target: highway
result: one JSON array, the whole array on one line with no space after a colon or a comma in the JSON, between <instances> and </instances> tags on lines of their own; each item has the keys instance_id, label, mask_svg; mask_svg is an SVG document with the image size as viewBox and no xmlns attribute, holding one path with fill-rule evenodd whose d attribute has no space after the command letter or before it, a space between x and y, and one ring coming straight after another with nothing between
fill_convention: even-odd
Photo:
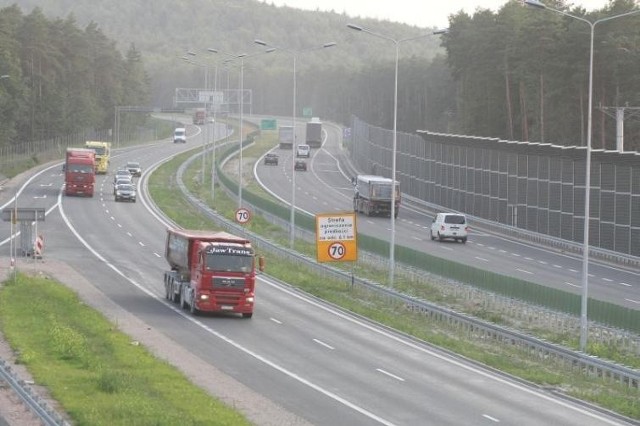
<instances>
[{"instance_id":1,"label":"highway","mask_svg":"<svg viewBox=\"0 0 640 426\"><path fill-rule=\"evenodd\" d=\"M44 207L49 214L39 230L45 235L45 256L63 260L90 280L95 287L116 303L197 356L239 382L310 423L317 425L513 424L522 425L556 424L581 425L625 424L614 418L594 411L587 406L554 396L551 392L532 387L351 315L280 284L263 274L258 284L255 314L251 320L227 316L192 317L164 299L162 274L166 267L163 255L166 221L153 207L142 189L138 203L114 203L110 175L98 176L96 196L92 199L61 196L62 176L60 165L55 165L34 176L20 192L19 207ZM320 211L328 208L350 210L349 184L339 172L329 150L322 150L312 158L310 172L298 175L300 207L308 211ZM473 244L444 245L412 237L425 218L414 212L402 211L397 241L448 253L460 259L487 257L491 263L507 257L488 248L522 247L523 255L537 255L535 250L513 243L501 245L499 238L474 236ZM141 162L144 174L137 183L144 189L150 169L175 153L201 144L195 134L184 147L165 142L126 150L112 160L112 169L130 160ZM285 198L287 191L286 178L288 171L280 166L258 171L263 180L272 179L273 187ZM360 220L361 232L385 233L387 219ZM8 255L8 224L3 224L0 230L0 253ZM561 277L553 265L561 260L554 260L547 269L549 276ZM329 186L330 190L316 191L318 180ZM503 259L497 270L508 267ZM622 276L629 282L632 275Z\"/></svg>"},{"instance_id":2,"label":"highway","mask_svg":"<svg viewBox=\"0 0 640 426\"><path fill-rule=\"evenodd\" d=\"M400 207L396 227L396 243L426 253L539 284L556 288L577 294L581 293L581 279L582 257L573 255L480 231L471 224L469 239L466 244L449 241L430 241L429 229L433 216L427 212L408 207L404 204ZM295 204L297 208L310 214L353 211L353 187L347 174L340 166L339 128L325 124L325 141L322 149L313 149L308 172L297 172ZM634 309L640 309L640 271L590 260L589 267L589 297ZM256 174L261 185L284 203L290 206L291 194L291 171L292 151L275 149L281 160L277 167L258 164ZM391 229L389 218L371 217L358 214L358 232L389 241ZM304 140L304 128L300 125L296 129L298 140Z\"/></svg>"}]
</instances>

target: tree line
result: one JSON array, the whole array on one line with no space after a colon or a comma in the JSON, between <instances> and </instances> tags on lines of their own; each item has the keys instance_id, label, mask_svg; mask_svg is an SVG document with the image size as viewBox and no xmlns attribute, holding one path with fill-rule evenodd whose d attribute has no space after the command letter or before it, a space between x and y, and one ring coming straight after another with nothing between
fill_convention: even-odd
<instances>
[{"instance_id":1,"label":"tree line","mask_svg":"<svg viewBox=\"0 0 640 426\"><path fill-rule=\"evenodd\" d=\"M48 19L38 7L26 15L15 5L0 10L0 75L5 76L0 81L0 146L28 141L43 140L73 133L86 129L107 129L113 127L114 105L146 105L150 97L148 76L145 71L141 53L132 44L124 57L117 48L114 41L107 38L94 22L90 23L83 30L78 27L72 14L63 19Z\"/></svg>"},{"instance_id":2,"label":"tree line","mask_svg":"<svg viewBox=\"0 0 640 426\"><path fill-rule=\"evenodd\" d=\"M66 18L47 21L38 7L23 17L15 7L4 9L0 17L0 74L17 74L20 78L0 81L0 112L3 124L0 142L41 137L78 126L111 127L114 105L140 105L146 102L157 107L173 107L175 88L203 88L203 70L178 59L188 51L198 52L197 60L208 67L208 89L212 88L215 67L218 88L239 88L239 68L224 63L228 56L207 54L207 47L237 54L257 52L256 37L285 49L245 61L244 88L252 90L252 112L287 116L292 114L292 52L331 41L337 46L297 55L297 117L308 107L318 116L348 125L353 114L379 127L393 128L394 104L394 44L347 28L351 22L400 40L433 31L386 21L354 18L339 13L302 11L255 1L194 0L190 2L155 0L153 9L143 0L131 0L117 8L87 0L39 0L47 11L73 12ZM587 134L590 25L551 11L523 6L521 0L509 0L497 11L477 9L473 15L462 12L450 16L448 34L402 43L399 47L398 106L398 130L413 133L416 129L564 145L586 145ZM640 150L640 121L629 112L640 105L640 14L597 24L594 41L593 148L614 149L616 134L615 108L629 107L625 128L625 150ZM546 5L592 21L632 10L636 6L634 0L611 0L604 8L589 13L562 0L545 0ZM88 22L84 31L76 28L75 12ZM101 30L114 35L113 42L105 37ZM102 30L90 19L98 19ZM31 0L21 0L17 3L35 3Z\"/></svg>"}]
</instances>

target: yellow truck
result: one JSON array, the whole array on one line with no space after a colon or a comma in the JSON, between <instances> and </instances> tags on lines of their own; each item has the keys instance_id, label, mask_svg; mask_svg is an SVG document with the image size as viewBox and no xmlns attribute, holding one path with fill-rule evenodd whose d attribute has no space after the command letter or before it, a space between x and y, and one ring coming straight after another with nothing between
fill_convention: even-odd
<instances>
[{"instance_id":1,"label":"yellow truck","mask_svg":"<svg viewBox=\"0 0 640 426\"><path fill-rule=\"evenodd\" d=\"M96 153L96 174L105 174L108 172L109 162L110 164L111 142L95 141L86 141L85 147L89 149L93 149Z\"/></svg>"}]
</instances>

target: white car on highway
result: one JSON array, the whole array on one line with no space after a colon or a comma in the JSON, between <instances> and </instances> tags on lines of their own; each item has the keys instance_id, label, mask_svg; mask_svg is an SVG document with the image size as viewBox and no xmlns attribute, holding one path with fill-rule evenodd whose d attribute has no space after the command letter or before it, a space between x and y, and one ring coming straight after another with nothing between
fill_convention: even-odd
<instances>
[{"instance_id":1,"label":"white car on highway","mask_svg":"<svg viewBox=\"0 0 640 426\"><path fill-rule=\"evenodd\" d=\"M431 240L435 240L437 238L441 241L447 238L466 243L468 235L468 226L466 218L464 214L456 213L438 213L434 218L430 230L430 236Z\"/></svg>"}]
</instances>

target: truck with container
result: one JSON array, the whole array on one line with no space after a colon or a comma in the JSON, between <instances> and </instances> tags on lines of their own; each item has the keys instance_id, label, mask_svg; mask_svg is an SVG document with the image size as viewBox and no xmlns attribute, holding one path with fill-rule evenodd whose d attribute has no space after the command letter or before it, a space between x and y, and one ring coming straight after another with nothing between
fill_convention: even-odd
<instances>
[{"instance_id":1,"label":"truck with container","mask_svg":"<svg viewBox=\"0 0 640 426\"><path fill-rule=\"evenodd\" d=\"M400 187L397 181L393 182L392 179L374 175L359 175L353 178L353 182L355 186L354 203L354 213L363 213L369 216L378 215L391 217L393 191L395 187L395 218L397 218L401 201Z\"/></svg>"},{"instance_id":2,"label":"truck with container","mask_svg":"<svg viewBox=\"0 0 640 426\"><path fill-rule=\"evenodd\" d=\"M69 196L74 195L81 195L93 197L94 193L96 165L96 155L94 149L80 148L67 148L66 152L64 169L65 175L65 195Z\"/></svg>"},{"instance_id":3,"label":"truck with container","mask_svg":"<svg viewBox=\"0 0 640 426\"><path fill-rule=\"evenodd\" d=\"M293 149L294 139L294 130L293 126L279 126L279 149Z\"/></svg>"},{"instance_id":4,"label":"truck with container","mask_svg":"<svg viewBox=\"0 0 640 426\"><path fill-rule=\"evenodd\" d=\"M193 315L206 312L224 312L241 314L245 318L251 318L254 310L256 274L256 260L254 251L249 240L224 232L216 232L204 230L169 229L167 231L165 257L171 269L164 273L165 299L178 303L182 309L189 309ZM260 271L264 268L263 257L258 260Z\"/></svg>"},{"instance_id":5,"label":"truck with container","mask_svg":"<svg viewBox=\"0 0 640 426\"><path fill-rule=\"evenodd\" d=\"M85 148L94 150L96 155L96 174L104 174L108 173L108 169L110 162L111 144L110 142L96 141L86 141Z\"/></svg>"},{"instance_id":6,"label":"truck with container","mask_svg":"<svg viewBox=\"0 0 640 426\"><path fill-rule=\"evenodd\" d=\"M206 122L206 110L204 109L197 109L194 111L193 118L193 124L196 125L204 125Z\"/></svg>"},{"instance_id":7,"label":"truck with container","mask_svg":"<svg viewBox=\"0 0 640 426\"><path fill-rule=\"evenodd\" d=\"M318 117L313 117L306 125L306 144L313 148L317 148L321 147L322 143L322 123Z\"/></svg>"}]
</instances>

